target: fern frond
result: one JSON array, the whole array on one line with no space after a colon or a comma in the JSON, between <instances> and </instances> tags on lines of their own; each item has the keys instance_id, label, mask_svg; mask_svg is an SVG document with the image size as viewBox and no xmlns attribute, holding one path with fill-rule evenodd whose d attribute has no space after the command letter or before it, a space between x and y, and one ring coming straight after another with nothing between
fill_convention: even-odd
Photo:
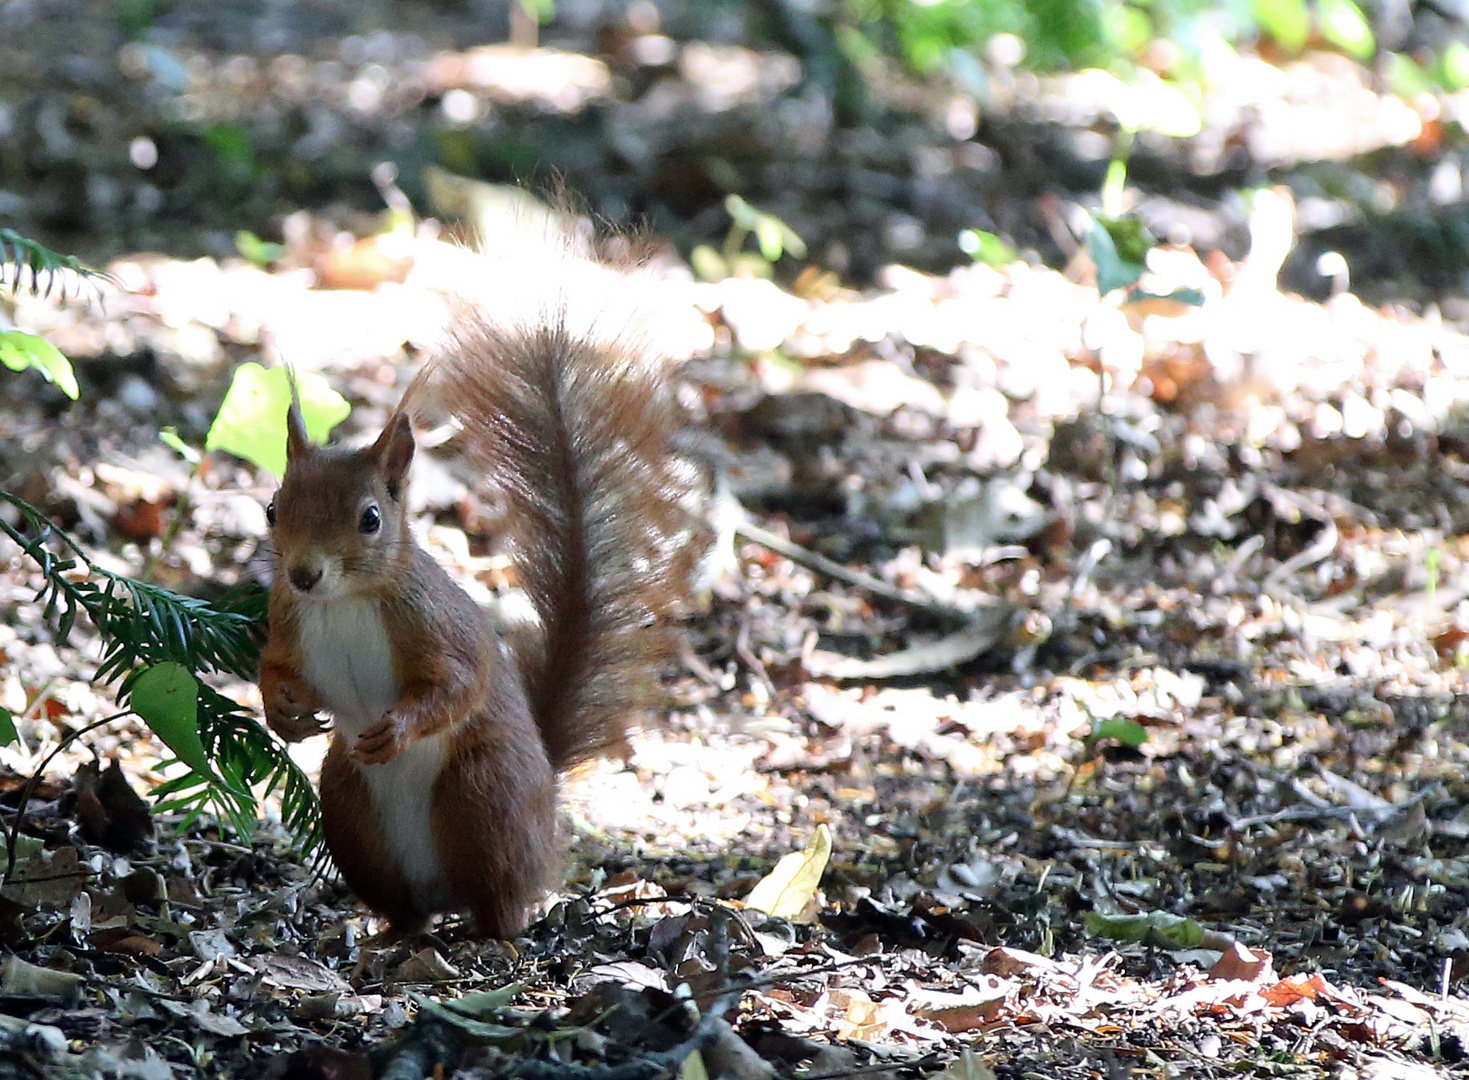
<instances>
[{"instance_id":1,"label":"fern frond","mask_svg":"<svg viewBox=\"0 0 1469 1080\"><path fill-rule=\"evenodd\" d=\"M13 507L25 526L21 529L0 515L0 528L41 570L43 582L36 598L44 602L45 617L57 619L58 639L66 641L79 613L87 614L106 642L97 678L105 683L121 679L124 692L134 675L158 663L177 661L195 674L216 672L251 678L258 655L267 594L256 584L236 587L215 604L93 566L77 543L33 505L1 489L0 501ZM155 791L165 809L182 810L188 823L210 806L237 834L250 836L258 809L251 789L262 788L266 796L279 791L284 823L307 853L321 845L320 806L309 780L278 742L236 702L204 683L198 684L197 725L201 742L222 783L192 772L168 782Z\"/></svg>"},{"instance_id":2,"label":"fern frond","mask_svg":"<svg viewBox=\"0 0 1469 1080\"><path fill-rule=\"evenodd\" d=\"M35 534L31 537L0 517L0 527L41 569L44 581L36 599L44 601L45 616L58 618L58 636L65 641L80 610L86 612L107 641L98 679L111 683L139 666L175 660L195 672L222 672L250 678L259 647L259 616L263 611L263 591L240 589L227 596L228 604L220 606L93 566L75 542L49 520L43 512L13 494L0 490L0 500L12 506ZM89 575L80 579L72 574L82 564ZM53 540L64 550L60 554L47 545Z\"/></svg>"},{"instance_id":3,"label":"fern frond","mask_svg":"<svg viewBox=\"0 0 1469 1080\"><path fill-rule=\"evenodd\" d=\"M68 287L72 283L85 283L95 289L98 281L116 284L116 278L107 272L87 266L74 256L56 253L38 242L9 229L0 229L0 285L12 291L26 290L49 297L60 280L60 297L64 301L69 298Z\"/></svg>"}]
</instances>

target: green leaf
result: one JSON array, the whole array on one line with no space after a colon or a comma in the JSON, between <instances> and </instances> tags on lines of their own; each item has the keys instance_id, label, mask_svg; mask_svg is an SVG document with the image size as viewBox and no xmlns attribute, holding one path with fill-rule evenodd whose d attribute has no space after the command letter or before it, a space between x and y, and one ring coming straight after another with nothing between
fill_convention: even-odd
<instances>
[{"instance_id":1,"label":"green leaf","mask_svg":"<svg viewBox=\"0 0 1469 1080\"><path fill-rule=\"evenodd\" d=\"M1310 14L1305 0L1253 0L1251 7L1256 22L1287 52L1298 53L1303 49L1310 32Z\"/></svg>"},{"instance_id":2,"label":"green leaf","mask_svg":"<svg viewBox=\"0 0 1469 1080\"><path fill-rule=\"evenodd\" d=\"M237 370L223 402L206 438L206 449L228 451L279 477L284 474L286 461L286 416L291 397L286 367L266 369L255 363L245 363ZM309 436L315 441L324 443L333 428L350 414L350 405L320 374L299 372L296 376L299 389L301 411Z\"/></svg>"},{"instance_id":3,"label":"green leaf","mask_svg":"<svg viewBox=\"0 0 1469 1080\"><path fill-rule=\"evenodd\" d=\"M55 346L43 338L16 331L0 332L0 362L12 370L21 371L28 367L36 369L49 381L55 383L60 390L73 400L78 399L79 389L71 363Z\"/></svg>"},{"instance_id":4,"label":"green leaf","mask_svg":"<svg viewBox=\"0 0 1469 1080\"><path fill-rule=\"evenodd\" d=\"M1166 949L1197 948L1204 939L1206 931L1202 925L1190 919L1164 912L1155 911L1136 915L1105 915L1094 912L1085 912L1084 923L1087 933L1112 940L1146 943Z\"/></svg>"},{"instance_id":5,"label":"green leaf","mask_svg":"<svg viewBox=\"0 0 1469 1080\"><path fill-rule=\"evenodd\" d=\"M137 676L130 686L129 706L170 749L184 763L200 776L212 776L207 756L200 738L197 719L198 705L198 683L194 676L181 664L169 661L152 666Z\"/></svg>"},{"instance_id":6,"label":"green leaf","mask_svg":"<svg viewBox=\"0 0 1469 1080\"><path fill-rule=\"evenodd\" d=\"M733 194L727 196L725 203L726 209L730 215L734 224L751 232L756 230L760 215L758 211L739 195Z\"/></svg>"},{"instance_id":7,"label":"green leaf","mask_svg":"<svg viewBox=\"0 0 1469 1080\"><path fill-rule=\"evenodd\" d=\"M1364 60L1371 58L1375 51L1375 39L1369 24L1358 5L1351 0L1318 0L1318 15L1322 36L1354 58Z\"/></svg>"},{"instance_id":8,"label":"green leaf","mask_svg":"<svg viewBox=\"0 0 1469 1080\"><path fill-rule=\"evenodd\" d=\"M1147 729L1135 721L1116 718L1097 722L1090 737L1093 742L1108 739L1113 739L1133 749L1140 747L1147 741Z\"/></svg>"},{"instance_id":9,"label":"green leaf","mask_svg":"<svg viewBox=\"0 0 1469 1080\"><path fill-rule=\"evenodd\" d=\"M1180 87L1149 73L1140 73L1135 91L1141 102L1137 115L1139 127L1153 130L1173 138L1190 138L1199 134L1203 126L1202 115L1198 104Z\"/></svg>"},{"instance_id":10,"label":"green leaf","mask_svg":"<svg viewBox=\"0 0 1469 1080\"><path fill-rule=\"evenodd\" d=\"M977 229L966 229L959 232L958 245L963 252L975 260L991 266L1002 266L1016 262L1017 256L1015 249L996 234Z\"/></svg>"},{"instance_id":11,"label":"green leaf","mask_svg":"<svg viewBox=\"0 0 1469 1080\"><path fill-rule=\"evenodd\" d=\"M182 439L174 427L165 427L159 433L159 439L166 445L173 449L191 465L198 465L202 457L198 451Z\"/></svg>"},{"instance_id":12,"label":"green leaf","mask_svg":"<svg viewBox=\"0 0 1469 1080\"><path fill-rule=\"evenodd\" d=\"M523 1028L471 1018L453 1008L425 996L410 992L409 996L418 1004L421 1011L457 1029L474 1040L492 1044L509 1042L523 1035Z\"/></svg>"},{"instance_id":13,"label":"green leaf","mask_svg":"<svg viewBox=\"0 0 1469 1080\"><path fill-rule=\"evenodd\" d=\"M690 253L690 264L699 280L709 282L718 282L729 276L729 269L725 259L710 246L701 244L694 247Z\"/></svg>"},{"instance_id":14,"label":"green leaf","mask_svg":"<svg viewBox=\"0 0 1469 1080\"><path fill-rule=\"evenodd\" d=\"M73 256L59 254L9 228L0 228L0 288L13 292L25 290L50 296L60 281L60 296L64 302L71 294L72 285L85 284L94 287L99 280L117 284L116 279L109 273L88 267ZM7 272L12 266L16 269L13 275Z\"/></svg>"},{"instance_id":15,"label":"green leaf","mask_svg":"<svg viewBox=\"0 0 1469 1080\"><path fill-rule=\"evenodd\" d=\"M1444 48L1439 61L1440 77L1448 89L1456 91L1469 86L1469 45L1461 41L1452 41Z\"/></svg>"},{"instance_id":16,"label":"green leaf","mask_svg":"<svg viewBox=\"0 0 1469 1080\"><path fill-rule=\"evenodd\" d=\"M8 746L18 741L18 733L16 729L12 712L0 705L0 746Z\"/></svg>"},{"instance_id":17,"label":"green leaf","mask_svg":"<svg viewBox=\"0 0 1469 1080\"><path fill-rule=\"evenodd\" d=\"M1103 297L1115 289L1131 286L1141 277L1144 269L1141 255L1133 259L1118 250L1131 251L1135 237L1124 227L1127 220L1117 221L1097 216L1087 236L1087 248L1097 268L1097 287ZM1122 234L1122 243L1117 240L1118 234ZM1141 228L1134 222L1134 229Z\"/></svg>"},{"instance_id":18,"label":"green leaf","mask_svg":"<svg viewBox=\"0 0 1469 1080\"><path fill-rule=\"evenodd\" d=\"M769 261L774 262L780 259L784 251L780 224L778 220L768 215L760 214L756 219L754 233L762 256Z\"/></svg>"},{"instance_id":19,"label":"green leaf","mask_svg":"<svg viewBox=\"0 0 1469 1080\"><path fill-rule=\"evenodd\" d=\"M526 988L522 983L511 983L495 990L466 993L456 998L441 1002L444 1006L466 1016L477 1019L484 1019L495 1011L507 1007Z\"/></svg>"},{"instance_id":20,"label":"green leaf","mask_svg":"<svg viewBox=\"0 0 1469 1080\"><path fill-rule=\"evenodd\" d=\"M235 246L240 255L253 264L260 267L266 267L278 260L286 253L286 247L282 244L265 241L252 232L240 229L235 236Z\"/></svg>"}]
</instances>

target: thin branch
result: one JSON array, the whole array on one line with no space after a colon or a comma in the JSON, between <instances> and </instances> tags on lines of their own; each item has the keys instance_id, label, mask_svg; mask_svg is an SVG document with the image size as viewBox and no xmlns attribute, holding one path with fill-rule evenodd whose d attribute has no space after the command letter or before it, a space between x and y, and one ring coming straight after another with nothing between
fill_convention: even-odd
<instances>
[{"instance_id":1,"label":"thin branch","mask_svg":"<svg viewBox=\"0 0 1469 1080\"><path fill-rule=\"evenodd\" d=\"M19 832L30 800L36 787L50 763L79 737L119 719L132 715L128 709L98 720L68 733L51 752L44 757L33 774L22 788L19 804L7 835L7 854L4 874L0 878L0 888L8 885L15 867Z\"/></svg>"}]
</instances>

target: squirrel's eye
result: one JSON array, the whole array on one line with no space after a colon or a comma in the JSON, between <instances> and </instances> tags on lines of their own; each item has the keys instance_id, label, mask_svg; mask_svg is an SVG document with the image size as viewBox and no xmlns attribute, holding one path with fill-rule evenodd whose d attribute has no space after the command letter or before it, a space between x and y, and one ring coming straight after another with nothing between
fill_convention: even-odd
<instances>
[{"instance_id":1,"label":"squirrel's eye","mask_svg":"<svg viewBox=\"0 0 1469 1080\"><path fill-rule=\"evenodd\" d=\"M365 534L373 534L380 530L381 522L381 516L377 505L369 505L363 510L359 524L360 531Z\"/></svg>"},{"instance_id":2,"label":"squirrel's eye","mask_svg":"<svg viewBox=\"0 0 1469 1080\"><path fill-rule=\"evenodd\" d=\"M276 524L276 508L273 499L267 506L265 512L268 524L270 527L274 528Z\"/></svg>"}]
</instances>

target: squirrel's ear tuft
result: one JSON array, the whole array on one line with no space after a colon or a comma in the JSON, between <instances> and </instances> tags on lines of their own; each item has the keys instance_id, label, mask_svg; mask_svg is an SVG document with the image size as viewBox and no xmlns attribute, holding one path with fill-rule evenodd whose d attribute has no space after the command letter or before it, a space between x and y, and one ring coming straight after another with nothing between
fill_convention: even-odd
<instances>
[{"instance_id":1,"label":"squirrel's ear tuft","mask_svg":"<svg viewBox=\"0 0 1469 1080\"><path fill-rule=\"evenodd\" d=\"M287 463L302 459L312 453L313 449L300 408L299 393L294 369L287 365L286 375L290 390L290 401L287 414Z\"/></svg>"},{"instance_id":2,"label":"squirrel's ear tuft","mask_svg":"<svg viewBox=\"0 0 1469 1080\"><path fill-rule=\"evenodd\" d=\"M314 449L310 441L298 403L293 400L288 409L287 420L287 463L300 460L311 454Z\"/></svg>"},{"instance_id":3,"label":"squirrel's ear tuft","mask_svg":"<svg viewBox=\"0 0 1469 1080\"><path fill-rule=\"evenodd\" d=\"M385 428L369 451L371 457L394 499L400 498L407 471L415 450L415 442L409 417L401 411L393 414Z\"/></svg>"}]
</instances>

